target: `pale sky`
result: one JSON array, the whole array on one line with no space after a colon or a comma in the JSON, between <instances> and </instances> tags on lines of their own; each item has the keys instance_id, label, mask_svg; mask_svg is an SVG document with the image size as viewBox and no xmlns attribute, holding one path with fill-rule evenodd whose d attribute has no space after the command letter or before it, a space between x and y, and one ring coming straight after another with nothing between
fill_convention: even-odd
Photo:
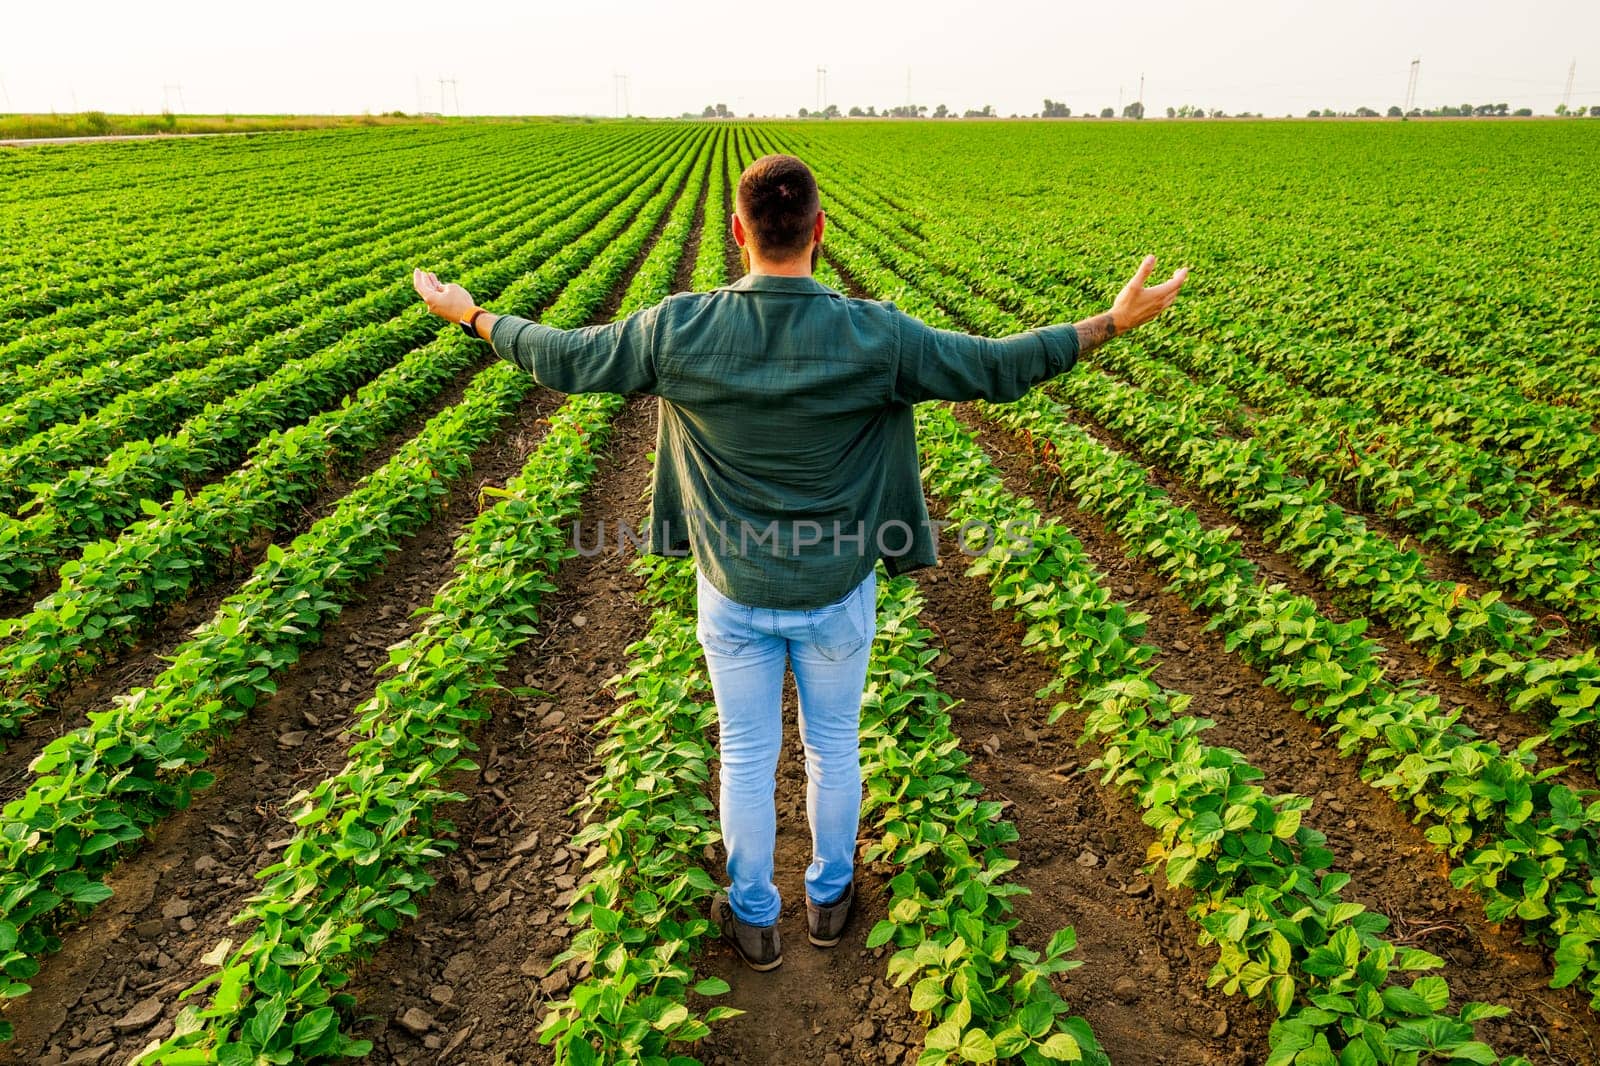
<instances>
[{"instance_id":1,"label":"pale sky","mask_svg":"<svg viewBox=\"0 0 1600 1066\"><path fill-rule=\"evenodd\" d=\"M264 4L225 0L0 0L0 112L30 111L350 113L425 109L468 114L614 113L619 73L625 75L633 114L676 115L722 101L739 113L786 114L817 105L817 66L827 67L826 100L841 107L892 106L911 100L961 110L992 104L1000 114L1032 114L1048 96L1082 113L1136 100L1142 73L1148 110L1184 105L1278 114L1403 104L1411 59L1421 58L1416 105L1505 103L1549 114L1562 99L1571 62L1577 61L1572 106L1600 104L1600 0L1449 0L1445 2L1180 2L1176 0L921 2L706 3L605 0L593 3L285 0Z\"/></svg>"}]
</instances>

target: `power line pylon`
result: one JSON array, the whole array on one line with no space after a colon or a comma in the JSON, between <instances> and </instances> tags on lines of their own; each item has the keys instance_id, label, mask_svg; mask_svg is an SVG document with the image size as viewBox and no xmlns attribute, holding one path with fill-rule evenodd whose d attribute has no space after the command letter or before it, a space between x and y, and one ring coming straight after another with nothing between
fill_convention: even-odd
<instances>
[{"instance_id":1,"label":"power line pylon","mask_svg":"<svg viewBox=\"0 0 1600 1066\"><path fill-rule=\"evenodd\" d=\"M1575 74L1576 60L1574 58L1569 65L1569 69L1562 100L1562 108L1563 112L1567 111L1570 107L1570 101L1573 89Z\"/></svg>"},{"instance_id":2,"label":"power line pylon","mask_svg":"<svg viewBox=\"0 0 1600 1066\"><path fill-rule=\"evenodd\" d=\"M438 111L442 116L446 110L446 103L445 86L449 85L451 89L451 96L454 102L456 114L460 118L460 108L458 88L458 81L454 78L447 79L441 76L437 79L439 86L439 104Z\"/></svg>"},{"instance_id":3,"label":"power line pylon","mask_svg":"<svg viewBox=\"0 0 1600 1066\"><path fill-rule=\"evenodd\" d=\"M816 84L817 100L817 109L819 113L825 110L827 69L819 65L816 69L817 80Z\"/></svg>"},{"instance_id":4,"label":"power line pylon","mask_svg":"<svg viewBox=\"0 0 1600 1066\"><path fill-rule=\"evenodd\" d=\"M1420 68L1420 57L1413 59L1410 64L1404 111L1408 114L1414 109L1416 91Z\"/></svg>"}]
</instances>

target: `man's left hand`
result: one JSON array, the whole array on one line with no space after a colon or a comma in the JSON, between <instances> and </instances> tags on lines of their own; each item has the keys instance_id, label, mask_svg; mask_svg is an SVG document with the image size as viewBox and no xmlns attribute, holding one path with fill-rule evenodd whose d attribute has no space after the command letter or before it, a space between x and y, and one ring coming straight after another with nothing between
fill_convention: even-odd
<instances>
[{"instance_id":1,"label":"man's left hand","mask_svg":"<svg viewBox=\"0 0 1600 1066\"><path fill-rule=\"evenodd\" d=\"M453 322L460 322L476 306L470 294L458 283L443 284L433 273L415 269L413 273L413 285L432 313Z\"/></svg>"}]
</instances>

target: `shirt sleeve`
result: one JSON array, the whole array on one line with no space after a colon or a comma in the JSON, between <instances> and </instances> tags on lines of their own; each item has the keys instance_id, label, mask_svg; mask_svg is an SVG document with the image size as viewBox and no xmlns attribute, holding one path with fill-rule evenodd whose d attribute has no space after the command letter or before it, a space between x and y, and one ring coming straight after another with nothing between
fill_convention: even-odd
<instances>
[{"instance_id":1,"label":"shirt sleeve","mask_svg":"<svg viewBox=\"0 0 1600 1066\"><path fill-rule=\"evenodd\" d=\"M656 384L654 352L658 307L651 307L607 324L562 330L515 316L500 316L492 328L490 342L498 357L530 373L540 384L563 393L611 392L615 393L652 392Z\"/></svg>"},{"instance_id":2,"label":"shirt sleeve","mask_svg":"<svg viewBox=\"0 0 1600 1066\"><path fill-rule=\"evenodd\" d=\"M937 329L908 314L896 313L900 331L899 358L894 386L897 399L907 404L932 400L1012 402L1024 396L1035 384L1069 371L1076 364L1079 348L1076 327L1070 324L1047 326L996 339Z\"/></svg>"}]
</instances>

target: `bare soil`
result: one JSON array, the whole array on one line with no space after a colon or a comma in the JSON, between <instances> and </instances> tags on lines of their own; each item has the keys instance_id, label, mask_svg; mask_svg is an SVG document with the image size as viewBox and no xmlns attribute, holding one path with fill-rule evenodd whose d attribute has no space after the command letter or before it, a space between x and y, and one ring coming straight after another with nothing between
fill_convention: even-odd
<instances>
[{"instance_id":1,"label":"bare soil","mask_svg":"<svg viewBox=\"0 0 1600 1066\"><path fill-rule=\"evenodd\" d=\"M1435 662L1424 648L1408 641L1402 632L1362 611L1358 596L1338 590L1300 569L1292 557L1270 548L1254 525L1240 521L1221 509L1210 496L1196 491L1163 464L1150 462L1119 436L1081 412L1073 412L1074 421L1103 444L1142 465L1150 479L1177 504L1195 512L1207 529L1232 528L1243 555L1255 565L1264 580L1285 585L1290 591L1313 601L1324 616L1343 623L1356 616L1368 618L1367 635L1384 649L1378 656L1390 681L1417 679L1425 693L1436 695L1445 707L1460 707L1465 724L1508 750L1543 731L1544 722L1531 714L1512 711L1496 693L1462 679L1447 662ZM1568 766L1557 778L1575 789L1595 788L1595 769L1544 746L1538 751L1540 767ZM1026 439L1010 434L1000 448L1028 454Z\"/></svg>"},{"instance_id":2,"label":"bare soil","mask_svg":"<svg viewBox=\"0 0 1600 1066\"><path fill-rule=\"evenodd\" d=\"M1120 1064L1239 1064L1261 1061L1270 1017L1247 1002L1205 987L1216 950L1199 948L1185 910L1188 896L1146 876L1141 867L1146 847L1154 838L1129 797L1079 769L1093 756L1077 745L1081 723L1069 717L1048 723L1049 702L1034 696L1054 675L1042 659L1021 650L1022 626L985 609L990 597L985 579L965 576L964 556L953 554L916 576L927 602L921 617L935 632L946 653L934 662L941 689L960 700L950 713L972 759L966 770L984 786L986 798L1001 800L1020 834L1011 878L1032 893L1016 901L1016 939L1041 952L1057 929L1072 925L1079 940L1074 957L1085 964L1057 981L1057 992L1089 1022L1112 1060Z\"/></svg>"},{"instance_id":3,"label":"bare soil","mask_svg":"<svg viewBox=\"0 0 1600 1066\"><path fill-rule=\"evenodd\" d=\"M522 646L506 674L527 692L506 698L478 738L481 771L452 785L472 798L455 817L459 849L446 860L440 882L422 905L421 916L390 939L351 984L365 1018L357 1034L374 1042L374 1063L436 1062L513 1063L548 1061L549 1052L535 1041L545 1002L562 997L577 973L576 965L547 976L550 961L568 945L567 904L582 872L581 858L564 846L579 826L570 812L597 774L591 732L615 706L603 684L623 668L627 646L644 634L649 616L637 599L641 584L614 552L568 559L541 609L541 635ZM637 523L650 470L646 455L655 438L655 402L636 398L618 418L602 471L584 498L583 522Z\"/></svg>"},{"instance_id":4,"label":"bare soil","mask_svg":"<svg viewBox=\"0 0 1600 1066\"><path fill-rule=\"evenodd\" d=\"M49 706L23 723L20 734L4 741L6 771L0 778L0 803L7 802L28 785L28 764L51 740L82 725L86 714L100 708L118 694L148 684L168 666L171 653L190 638L195 627L213 616L223 600L234 593L264 557L269 543L284 546L332 511L360 480L384 465L431 417L459 402L473 377L494 360L491 355L475 365L420 408L406 424L385 435L377 446L356 460L337 468L299 510L284 517L274 532L260 534L252 543L240 547L191 595L165 609L153 629L86 678L56 696Z\"/></svg>"},{"instance_id":5,"label":"bare soil","mask_svg":"<svg viewBox=\"0 0 1600 1066\"><path fill-rule=\"evenodd\" d=\"M387 660L386 648L415 630L412 616L453 573L452 541L477 514L481 487L500 484L519 471L543 433L542 421L559 405L560 396L541 390L522 408L502 434L475 454L473 471L454 486L440 515L400 546L389 566L359 589L352 602L324 631L321 643L281 680L276 696L260 704L209 760L218 780L187 809L161 823L147 847L125 860L106 881L116 895L64 938L63 951L45 961L33 993L7 1010L18 1037L0 1051L4 1062L48 1064L70 1061L119 1062L169 1032L180 992L207 972L198 960L221 939L243 935L226 923L256 887L255 872L273 862L289 831L282 806L298 791L342 766L354 713L376 687L375 667ZM152 997L162 1008L142 1025L127 1022Z\"/></svg>"},{"instance_id":6,"label":"bare soil","mask_svg":"<svg viewBox=\"0 0 1600 1066\"><path fill-rule=\"evenodd\" d=\"M1575 989L1549 990L1550 963L1543 949L1523 944L1515 926L1488 924L1476 895L1451 887L1446 861L1391 798L1361 781L1355 761L1339 757L1336 744L1233 654L1148 566L1127 557L1125 544L1096 518L1058 498L1041 504L1045 514L1072 527L1117 597L1149 615L1144 640L1162 649L1154 679L1170 689L1193 694L1192 712L1217 723L1206 735L1207 742L1237 749L1266 774L1263 786L1274 792L1310 795L1317 801L1303 823L1327 835L1337 868L1354 876L1345 896L1391 919L1390 939L1431 951L1446 960L1442 971L1458 1003L1471 998L1510 1006L1511 1016L1480 1025L1480 1034L1502 1054L1521 1053L1536 1062L1576 1066L1600 1061L1600 1022ZM1000 428L986 427L980 437L1012 490L1045 501L1049 475L1031 464L1025 442Z\"/></svg>"}]
</instances>

